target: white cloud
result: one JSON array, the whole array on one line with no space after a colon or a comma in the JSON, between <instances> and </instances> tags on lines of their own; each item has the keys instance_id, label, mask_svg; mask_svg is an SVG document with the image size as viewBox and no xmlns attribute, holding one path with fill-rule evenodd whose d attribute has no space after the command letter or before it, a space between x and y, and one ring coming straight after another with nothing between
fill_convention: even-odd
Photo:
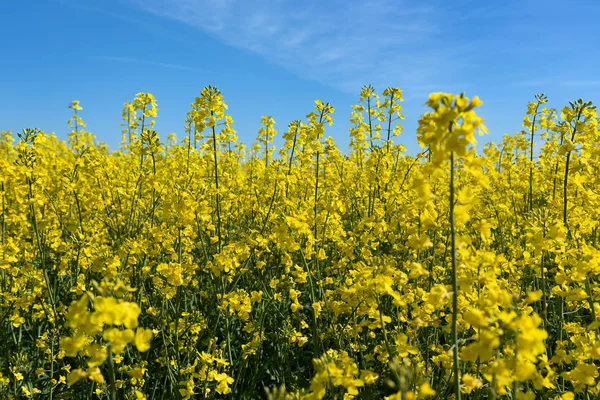
<instances>
[{"instance_id":1,"label":"white cloud","mask_svg":"<svg viewBox=\"0 0 600 400\"><path fill-rule=\"evenodd\" d=\"M547 85L547 82L543 80L523 80L525 81L520 81L512 82L511 85L515 87L526 87L524 88L531 87L542 87Z\"/></svg>"},{"instance_id":2,"label":"white cloud","mask_svg":"<svg viewBox=\"0 0 600 400\"><path fill-rule=\"evenodd\" d=\"M563 81L562 80L561 85L567 87L593 87L600 86L600 80L566 80L568 81Z\"/></svg>"},{"instance_id":3,"label":"white cloud","mask_svg":"<svg viewBox=\"0 0 600 400\"><path fill-rule=\"evenodd\" d=\"M89 58L100 61L135 63L164 68L183 70L187 71L196 72L202 72L202 70L197 68L187 66L178 64L166 63L142 59L128 57L110 56L93 56Z\"/></svg>"},{"instance_id":4,"label":"white cloud","mask_svg":"<svg viewBox=\"0 0 600 400\"><path fill-rule=\"evenodd\" d=\"M407 94L427 91L431 87L440 87L443 82L453 82L461 68L472 66L468 56L476 51L477 46L456 45L444 27L451 23L461 24L473 16L480 16L476 9L471 15L458 14L451 5L434 9L421 3L401 0L331 0L327 1L309 0L304 1L282 0L261 1L253 0L130 0L140 8L160 16L170 18L201 29L227 44L252 51L304 78L323 82L343 91L356 93L363 84L371 83L380 91L386 86L398 86L406 90Z\"/></svg>"}]
</instances>

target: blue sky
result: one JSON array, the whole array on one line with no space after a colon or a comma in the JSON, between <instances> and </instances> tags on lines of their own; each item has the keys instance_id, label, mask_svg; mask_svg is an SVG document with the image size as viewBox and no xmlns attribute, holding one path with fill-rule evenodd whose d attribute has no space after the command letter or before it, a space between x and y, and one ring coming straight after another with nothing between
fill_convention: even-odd
<instances>
[{"instance_id":1,"label":"blue sky","mask_svg":"<svg viewBox=\"0 0 600 400\"><path fill-rule=\"evenodd\" d=\"M66 138L69 100L79 99L84 109L81 115L97 138L116 150L120 141L120 116L123 103L141 91L154 93L160 109L156 127L163 138L172 131L183 137L183 122L190 103L204 86L211 84L222 89L240 139L248 144L255 139L262 115L274 115L280 134L291 120L305 117L317 98L331 103L336 108L334 126L326 130L343 149L347 149L350 106L356 103L362 84L373 84L379 93L388 85L404 89L405 130L399 140L414 152L417 148L414 131L428 93L435 91L464 92L469 96L479 95L485 103L480 110L491 132L484 140L500 140L503 134L519 131L527 103L535 93L547 93L550 106L559 108L578 97L600 103L600 30L598 26L599 0L466 1L342 0L103 0L12 0L0 5L0 130L18 131L25 127L37 127Z\"/></svg>"}]
</instances>

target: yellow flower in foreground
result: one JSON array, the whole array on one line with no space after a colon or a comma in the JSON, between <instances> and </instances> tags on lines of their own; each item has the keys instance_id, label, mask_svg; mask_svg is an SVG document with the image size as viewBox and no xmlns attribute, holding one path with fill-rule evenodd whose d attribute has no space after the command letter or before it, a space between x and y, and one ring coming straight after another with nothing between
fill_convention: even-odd
<instances>
[{"instance_id":1,"label":"yellow flower in foreground","mask_svg":"<svg viewBox=\"0 0 600 400\"><path fill-rule=\"evenodd\" d=\"M110 342L112 352L115 354L119 354L123 352L126 346L131 342L134 337L134 332L130 329L121 330L117 328L110 328L103 333L103 338Z\"/></svg>"},{"instance_id":2,"label":"yellow flower in foreground","mask_svg":"<svg viewBox=\"0 0 600 400\"><path fill-rule=\"evenodd\" d=\"M483 385L480 379L477 378L472 375L467 373L462 375L462 382L463 384L461 388L462 392L465 393L469 394L470 393L474 390L479 388Z\"/></svg>"},{"instance_id":3,"label":"yellow flower in foreground","mask_svg":"<svg viewBox=\"0 0 600 400\"><path fill-rule=\"evenodd\" d=\"M139 352L147 352L150 348L150 342L152 338L153 333L151 329L138 328L135 333L134 339L134 343L137 348Z\"/></svg>"}]
</instances>

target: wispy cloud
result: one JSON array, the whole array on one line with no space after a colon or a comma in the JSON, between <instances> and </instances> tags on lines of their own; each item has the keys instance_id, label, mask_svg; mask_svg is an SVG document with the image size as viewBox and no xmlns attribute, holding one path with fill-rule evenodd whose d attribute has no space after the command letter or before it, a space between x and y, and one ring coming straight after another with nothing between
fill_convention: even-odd
<instances>
[{"instance_id":1,"label":"wispy cloud","mask_svg":"<svg viewBox=\"0 0 600 400\"><path fill-rule=\"evenodd\" d=\"M511 86L516 87L530 88L531 87L543 87L547 85L547 82L543 80L526 80L524 81L519 81L511 82Z\"/></svg>"},{"instance_id":2,"label":"wispy cloud","mask_svg":"<svg viewBox=\"0 0 600 400\"><path fill-rule=\"evenodd\" d=\"M569 14L565 15L563 2L556 0L533 0L515 5L512 1L483 3L469 0L415 2L406 0L125 0L142 10L198 28L224 43L253 52L305 79L316 80L348 93L355 93L362 85L370 83L380 90L389 85L403 87L406 97L421 97L430 90L462 91L469 88L461 83L466 81L479 88L482 82L490 86L507 85L528 87L547 85L582 86L597 85L597 81L580 81L563 82L538 78L577 72L563 63L549 64L539 63L563 52L575 51L586 44L578 39L587 35L589 30L584 23L576 29L558 22L565 18L576 18ZM588 1L585 6L572 6L571 11L579 7L589 15L600 6ZM533 44L529 39L539 37L542 30L546 40Z\"/></svg>"},{"instance_id":3,"label":"wispy cloud","mask_svg":"<svg viewBox=\"0 0 600 400\"><path fill-rule=\"evenodd\" d=\"M187 37L177 33L170 29L152 23L150 18L142 16L138 16L134 17L127 13L120 11L112 11L108 2L103 3L95 1L84 2L73 0L51 0L53 1L62 5L62 6L74 8L90 14L101 15L124 22L130 25L136 26L139 30L151 35L158 36L179 42L189 44L194 43Z\"/></svg>"},{"instance_id":4,"label":"wispy cloud","mask_svg":"<svg viewBox=\"0 0 600 400\"><path fill-rule=\"evenodd\" d=\"M560 82L561 85L567 87L595 87L600 86L600 80L566 80L568 81L564 81Z\"/></svg>"},{"instance_id":5,"label":"wispy cloud","mask_svg":"<svg viewBox=\"0 0 600 400\"><path fill-rule=\"evenodd\" d=\"M600 80L595 79L583 80L566 80L555 77L551 79L541 80L528 80L512 82L511 85L515 87L546 87L550 86L552 82L561 87L568 88L587 88L596 87L600 86Z\"/></svg>"},{"instance_id":6,"label":"wispy cloud","mask_svg":"<svg viewBox=\"0 0 600 400\"><path fill-rule=\"evenodd\" d=\"M273 63L281 65L301 77L326 83L343 91L355 93L363 84L370 83L381 89L386 86L397 85L414 93L425 91L426 87L440 87L441 83L455 81L455 73L474 66L476 46L449 39L446 27L452 23L461 24L472 18L490 15L494 11L488 7L479 9L472 7L470 14L460 14L447 4L433 8L423 3L400 0L332 0L325 2L314 0L301 1L283 0L262 1L254 0L130 0L140 8L157 15L176 20L201 29L227 44L260 54Z\"/></svg>"},{"instance_id":7,"label":"wispy cloud","mask_svg":"<svg viewBox=\"0 0 600 400\"><path fill-rule=\"evenodd\" d=\"M183 65L168 63L158 62L149 60L126 57L112 56L91 56L90 59L100 61L143 64L144 65L156 67L174 69L193 72L204 72L203 70L196 68Z\"/></svg>"}]
</instances>

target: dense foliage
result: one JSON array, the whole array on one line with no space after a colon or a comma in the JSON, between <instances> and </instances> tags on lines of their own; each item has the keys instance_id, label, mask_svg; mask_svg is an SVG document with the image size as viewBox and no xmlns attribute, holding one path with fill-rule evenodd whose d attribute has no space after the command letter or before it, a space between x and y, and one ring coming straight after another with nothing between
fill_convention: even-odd
<instances>
[{"instance_id":1,"label":"dense foliage","mask_svg":"<svg viewBox=\"0 0 600 400\"><path fill-rule=\"evenodd\" d=\"M247 149L239 142L221 93L209 85L191 105L182 142L171 135L163 142L153 127L158 108L153 96L142 92L124 106L121 150L110 152L85 130L80 103L73 101L68 143L34 128L0 135L1 278L0 312L0 398L77 399L155 399L228 398L313 399L518 398L591 399L600 397L600 303L600 252L597 237L600 214L600 135L595 107L578 99L559 112L545 107L546 98L540 94L527 108L522 131L475 152L475 135L486 130L475 111L481 100L440 93L431 95L417 132L424 151L413 157L391 139L400 134L402 91L389 87L379 96L371 86L362 88L359 104L352 107L351 151L345 156L325 133L333 121L334 107L319 101L304 121L292 121L283 135L284 146L274 149L275 120L265 115L256 144Z\"/></svg>"}]
</instances>

